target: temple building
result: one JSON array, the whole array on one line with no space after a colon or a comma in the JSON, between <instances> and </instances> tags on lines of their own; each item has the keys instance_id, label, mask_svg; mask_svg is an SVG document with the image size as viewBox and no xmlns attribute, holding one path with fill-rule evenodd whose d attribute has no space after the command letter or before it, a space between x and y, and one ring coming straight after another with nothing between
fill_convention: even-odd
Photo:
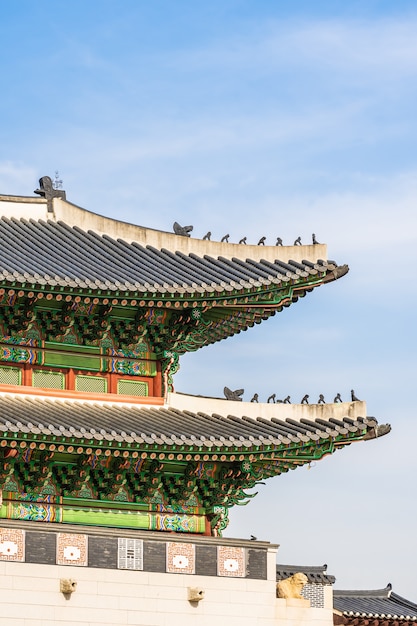
<instances>
[{"instance_id":1,"label":"temple building","mask_svg":"<svg viewBox=\"0 0 417 626\"><path fill-rule=\"evenodd\" d=\"M225 339L266 320L314 290L346 275L348 268L328 259L326 245L265 246L218 242L190 237L191 228L175 224L173 234L129 224L91 213L67 201L64 192L54 189L50 178L43 177L34 197L0 196L0 484L2 496L0 512L0 585L3 614L10 624L136 624L159 625L174 624L212 624L215 619L230 626L301 621L332 624L333 608L329 593L318 607L305 598L276 598L276 544L223 537L231 507L252 499L250 491L257 483L318 460L346 446L385 434L390 428L367 416L364 401L309 404L242 402L240 390L225 389L225 400L175 393L173 382L182 354Z\"/></svg>"}]
</instances>

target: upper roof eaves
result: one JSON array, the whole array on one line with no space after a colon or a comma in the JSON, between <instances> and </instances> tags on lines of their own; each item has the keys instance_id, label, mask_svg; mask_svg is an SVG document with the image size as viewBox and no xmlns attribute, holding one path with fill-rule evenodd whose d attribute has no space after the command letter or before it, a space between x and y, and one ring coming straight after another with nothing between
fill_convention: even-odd
<instances>
[{"instance_id":1,"label":"upper roof eaves","mask_svg":"<svg viewBox=\"0 0 417 626\"><path fill-rule=\"evenodd\" d=\"M205 240L192 237L180 236L170 232L166 232L124 222L96 214L60 198L52 198L52 211L48 209L48 202L43 198L0 195L0 216L8 218L62 222L71 227L77 226L84 231L92 231L99 235L106 235L116 240L120 239L130 244L134 242L144 246L151 246L159 250L165 249L171 252L179 252L187 255L194 254L200 257L207 255L211 257L223 257L229 259L252 260L256 262L263 260L272 262L278 259L286 264L291 260L297 262L307 261L314 264L319 260L327 261L327 246L323 244L286 246L250 245Z\"/></svg>"}]
</instances>

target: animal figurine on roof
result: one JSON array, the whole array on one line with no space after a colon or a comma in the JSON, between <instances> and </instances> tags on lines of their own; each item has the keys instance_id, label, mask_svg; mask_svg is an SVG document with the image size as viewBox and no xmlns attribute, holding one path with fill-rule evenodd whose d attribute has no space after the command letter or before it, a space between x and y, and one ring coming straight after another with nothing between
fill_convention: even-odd
<instances>
[{"instance_id":1,"label":"animal figurine on roof","mask_svg":"<svg viewBox=\"0 0 417 626\"><path fill-rule=\"evenodd\" d=\"M173 227L174 233L177 235L181 236L190 237L190 233L193 229L192 225L182 227L178 222L174 222Z\"/></svg>"},{"instance_id":2,"label":"animal figurine on roof","mask_svg":"<svg viewBox=\"0 0 417 626\"><path fill-rule=\"evenodd\" d=\"M298 245L302 245L301 241L301 237L300 236L295 240L293 245L295 246Z\"/></svg>"},{"instance_id":3,"label":"animal figurine on roof","mask_svg":"<svg viewBox=\"0 0 417 626\"><path fill-rule=\"evenodd\" d=\"M208 231L204 237L203 236L203 240L209 240L210 242L211 235L211 231Z\"/></svg>"},{"instance_id":4,"label":"animal figurine on roof","mask_svg":"<svg viewBox=\"0 0 417 626\"><path fill-rule=\"evenodd\" d=\"M228 241L230 236L231 235L227 234L226 235L222 237L221 242L224 242L228 243Z\"/></svg>"},{"instance_id":5,"label":"animal figurine on roof","mask_svg":"<svg viewBox=\"0 0 417 626\"><path fill-rule=\"evenodd\" d=\"M251 402L258 403L259 401L258 399L259 397L257 393L255 393L250 401Z\"/></svg>"},{"instance_id":6,"label":"animal figurine on roof","mask_svg":"<svg viewBox=\"0 0 417 626\"><path fill-rule=\"evenodd\" d=\"M337 394L335 397L333 402L336 403L341 403L342 401L341 395L342 394L338 393Z\"/></svg>"},{"instance_id":7,"label":"animal figurine on roof","mask_svg":"<svg viewBox=\"0 0 417 626\"><path fill-rule=\"evenodd\" d=\"M288 395L283 401L284 404L291 404L290 396Z\"/></svg>"},{"instance_id":8,"label":"animal figurine on roof","mask_svg":"<svg viewBox=\"0 0 417 626\"><path fill-rule=\"evenodd\" d=\"M324 395L322 394L319 395L318 404L325 404L325 402Z\"/></svg>"},{"instance_id":9,"label":"animal figurine on roof","mask_svg":"<svg viewBox=\"0 0 417 626\"><path fill-rule=\"evenodd\" d=\"M313 245L319 245L319 243L316 238L315 234L313 232L312 237L312 241Z\"/></svg>"},{"instance_id":10,"label":"animal figurine on roof","mask_svg":"<svg viewBox=\"0 0 417 626\"><path fill-rule=\"evenodd\" d=\"M354 390L352 388L351 393L351 398L352 402L356 401L360 401L358 397L355 394Z\"/></svg>"},{"instance_id":11,"label":"animal figurine on roof","mask_svg":"<svg viewBox=\"0 0 417 626\"><path fill-rule=\"evenodd\" d=\"M275 403L276 394L274 393L268 397L267 402L268 403L273 402L271 403Z\"/></svg>"},{"instance_id":12,"label":"animal figurine on roof","mask_svg":"<svg viewBox=\"0 0 417 626\"><path fill-rule=\"evenodd\" d=\"M244 392L244 389L238 389L234 391L230 390L228 387L224 387L224 394L226 399L232 401L242 401L242 396Z\"/></svg>"},{"instance_id":13,"label":"animal figurine on roof","mask_svg":"<svg viewBox=\"0 0 417 626\"><path fill-rule=\"evenodd\" d=\"M260 238L257 245L259 246L260 245L265 245L265 243L266 237L264 236Z\"/></svg>"},{"instance_id":14,"label":"animal figurine on roof","mask_svg":"<svg viewBox=\"0 0 417 626\"><path fill-rule=\"evenodd\" d=\"M309 404L308 397L309 399L309 395L307 394L305 395L304 395L301 401L301 404Z\"/></svg>"},{"instance_id":15,"label":"animal figurine on roof","mask_svg":"<svg viewBox=\"0 0 417 626\"><path fill-rule=\"evenodd\" d=\"M276 244L274 245L279 246L283 246L283 242L282 238L278 237L277 236Z\"/></svg>"},{"instance_id":16,"label":"animal figurine on roof","mask_svg":"<svg viewBox=\"0 0 417 626\"><path fill-rule=\"evenodd\" d=\"M239 242L239 244L246 244L247 237L246 236L242 238Z\"/></svg>"}]
</instances>

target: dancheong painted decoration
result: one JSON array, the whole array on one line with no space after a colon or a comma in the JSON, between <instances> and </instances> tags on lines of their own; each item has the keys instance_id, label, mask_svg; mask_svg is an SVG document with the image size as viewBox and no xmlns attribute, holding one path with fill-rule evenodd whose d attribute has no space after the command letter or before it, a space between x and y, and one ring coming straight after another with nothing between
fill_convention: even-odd
<instances>
[{"instance_id":1,"label":"dancheong painted decoration","mask_svg":"<svg viewBox=\"0 0 417 626\"><path fill-rule=\"evenodd\" d=\"M220 535L227 525L229 507L248 502L248 493L258 482L319 459L353 442L378 436L390 430L366 415L365 402L306 405L241 402L232 392L227 401L174 393L172 381L181 355L227 338L266 320L315 288L342 277L349 269L327 259L326 245L256 246L201 240L187 236L189 232L169 233L123 223L88 212L66 201L64 192L56 191L43 180L37 197L0 196L0 481L2 493L0 518Z\"/></svg>"}]
</instances>

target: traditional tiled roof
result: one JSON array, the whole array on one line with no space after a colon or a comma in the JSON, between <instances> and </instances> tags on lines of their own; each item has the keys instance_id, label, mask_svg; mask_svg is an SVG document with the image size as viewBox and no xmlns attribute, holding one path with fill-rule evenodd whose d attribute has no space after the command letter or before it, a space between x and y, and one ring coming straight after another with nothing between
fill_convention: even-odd
<instances>
[{"instance_id":1,"label":"traditional tiled roof","mask_svg":"<svg viewBox=\"0 0 417 626\"><path fill-rule=\"evenodd\" d=\"M88 497L110 499L115 498L115 489L124 489L124 497L133 502L146 498L162 498L165 503L179 503L196 493L203 508L211 511L213 506L227 507L246 502L256 494L246 492L259 482L320 459L353 442L377 436L382 432L375 419L360 416L365 403L308 406L259 404L214 399L170 396L165 405L138 404L137 400L116 396L113 401L105 400L104 394L91 399L75 399L63 391L28 390L15 393L5 390L3 385L0 396L0 480L4 493L30 490L71 497L76 496L87 480ZM310 415L310 419L303 419L303 415Z\"/></svg>"},{"instance_id":2,"label":"traditional tiled roof","mask_svg":"<svg viewBox=\"0 0 417 626\"><path fill-rule=\"evenodd\" d=\"M223 401L224 414L179 409L168 405L159 407L119 402L79 400L47 397L24 394L0 393L0 428L3 432L3 438L12 440L31 439L42 441L59 439L62 443L93 446L112 449L121 445L138 450L160 451L161 447L178 452L204 453L209 456L220 453L228 456L237 454L252 455L254 460L258 458L281 459L283 465L271 468L272 475L318 458L356 440L378 436L380 428L373 417L349 417L321 419L282 419L245 416L245 403L239 403ZM236 413L228 413L228 405L232 405ZM243 407L237 413L236 405ZM326 410L331 413L331 407L327 405Z\"/></svg>"},{"instance_id":3,"label":"traditional tiled roof","mask_svg":"<svg viewBox=\"0 0 417 626\"><path fill-rule=\"evenodd\" d=\"M391 584L388 584L386 588L378 590L334 590L333 594L334 598L334 607L346 617L350 618L349 622L357 618L366 618L390 621L417 621L417 604L402 597L393 592Z\"/></svg>"},{"instance_id":4,"label":"traditional tiled roof","mask_svg":"<svg viewBox=\"0 0 417 626\"><path fill-rule=\"evenodd\" d=\"M335 581L335 577L331 575L327 574L327 565L317 566L295 565L289 565L277 564L276 569L276 577L278 581L289 577L296 573L302 573L306 575L309 583L332 585Z\"/></svg>"},{"instance_id":5,"label":"traditional tiled roof","mask_svg":"<svg viewBox=\"0 0 417 626\"><path fill-rule=\"evenodd\" d=\"M314 264L307 260L282 262L278 259L274 261L213 257L208 255L185 254L124 241L90 231L85 231L76 226L71 227L61 221L43 220L10 219L3 217L0 221L0 242L1 250L0 269L3 281L25 285L51 286L108 291L124 291L135 293L155 292L160 295L167 293L208 295L226 291L240 292L255 287L275 287L295 281L315 279L329 275L336 270L337 264L332 261L317 260Z\"/></svg>"},{"instance_id":6,"label":"traditional tiled roof","mask_svg":"<svg viewBox=\"0 0 417 626\"><path fill-rule=\"evenodd\" d=\"M100 316L99 328L83 328L83 334L97 338L110 315L113 323L128 324L129 343L135 343L146 333L155 351L172 350L180 354L226 338L265 320L305 295L316 287L339 278L348 271L348 267L327 259L326 245L267 246L243 245L201 240L127 224L96 215L58 198L53 198L50 205L43 199L0 196L0 244L2 252L0 260L0 296L3 302L24 313L17 330L22 330L29 319L39 326L39 307L42 315L49 305L55 327L66 314L66 308L86 304L91 316ZM150 310L155 312L146 330L143 322ZM61 326L56 334L64 334Z\"/></svg>"}]
</instances>

